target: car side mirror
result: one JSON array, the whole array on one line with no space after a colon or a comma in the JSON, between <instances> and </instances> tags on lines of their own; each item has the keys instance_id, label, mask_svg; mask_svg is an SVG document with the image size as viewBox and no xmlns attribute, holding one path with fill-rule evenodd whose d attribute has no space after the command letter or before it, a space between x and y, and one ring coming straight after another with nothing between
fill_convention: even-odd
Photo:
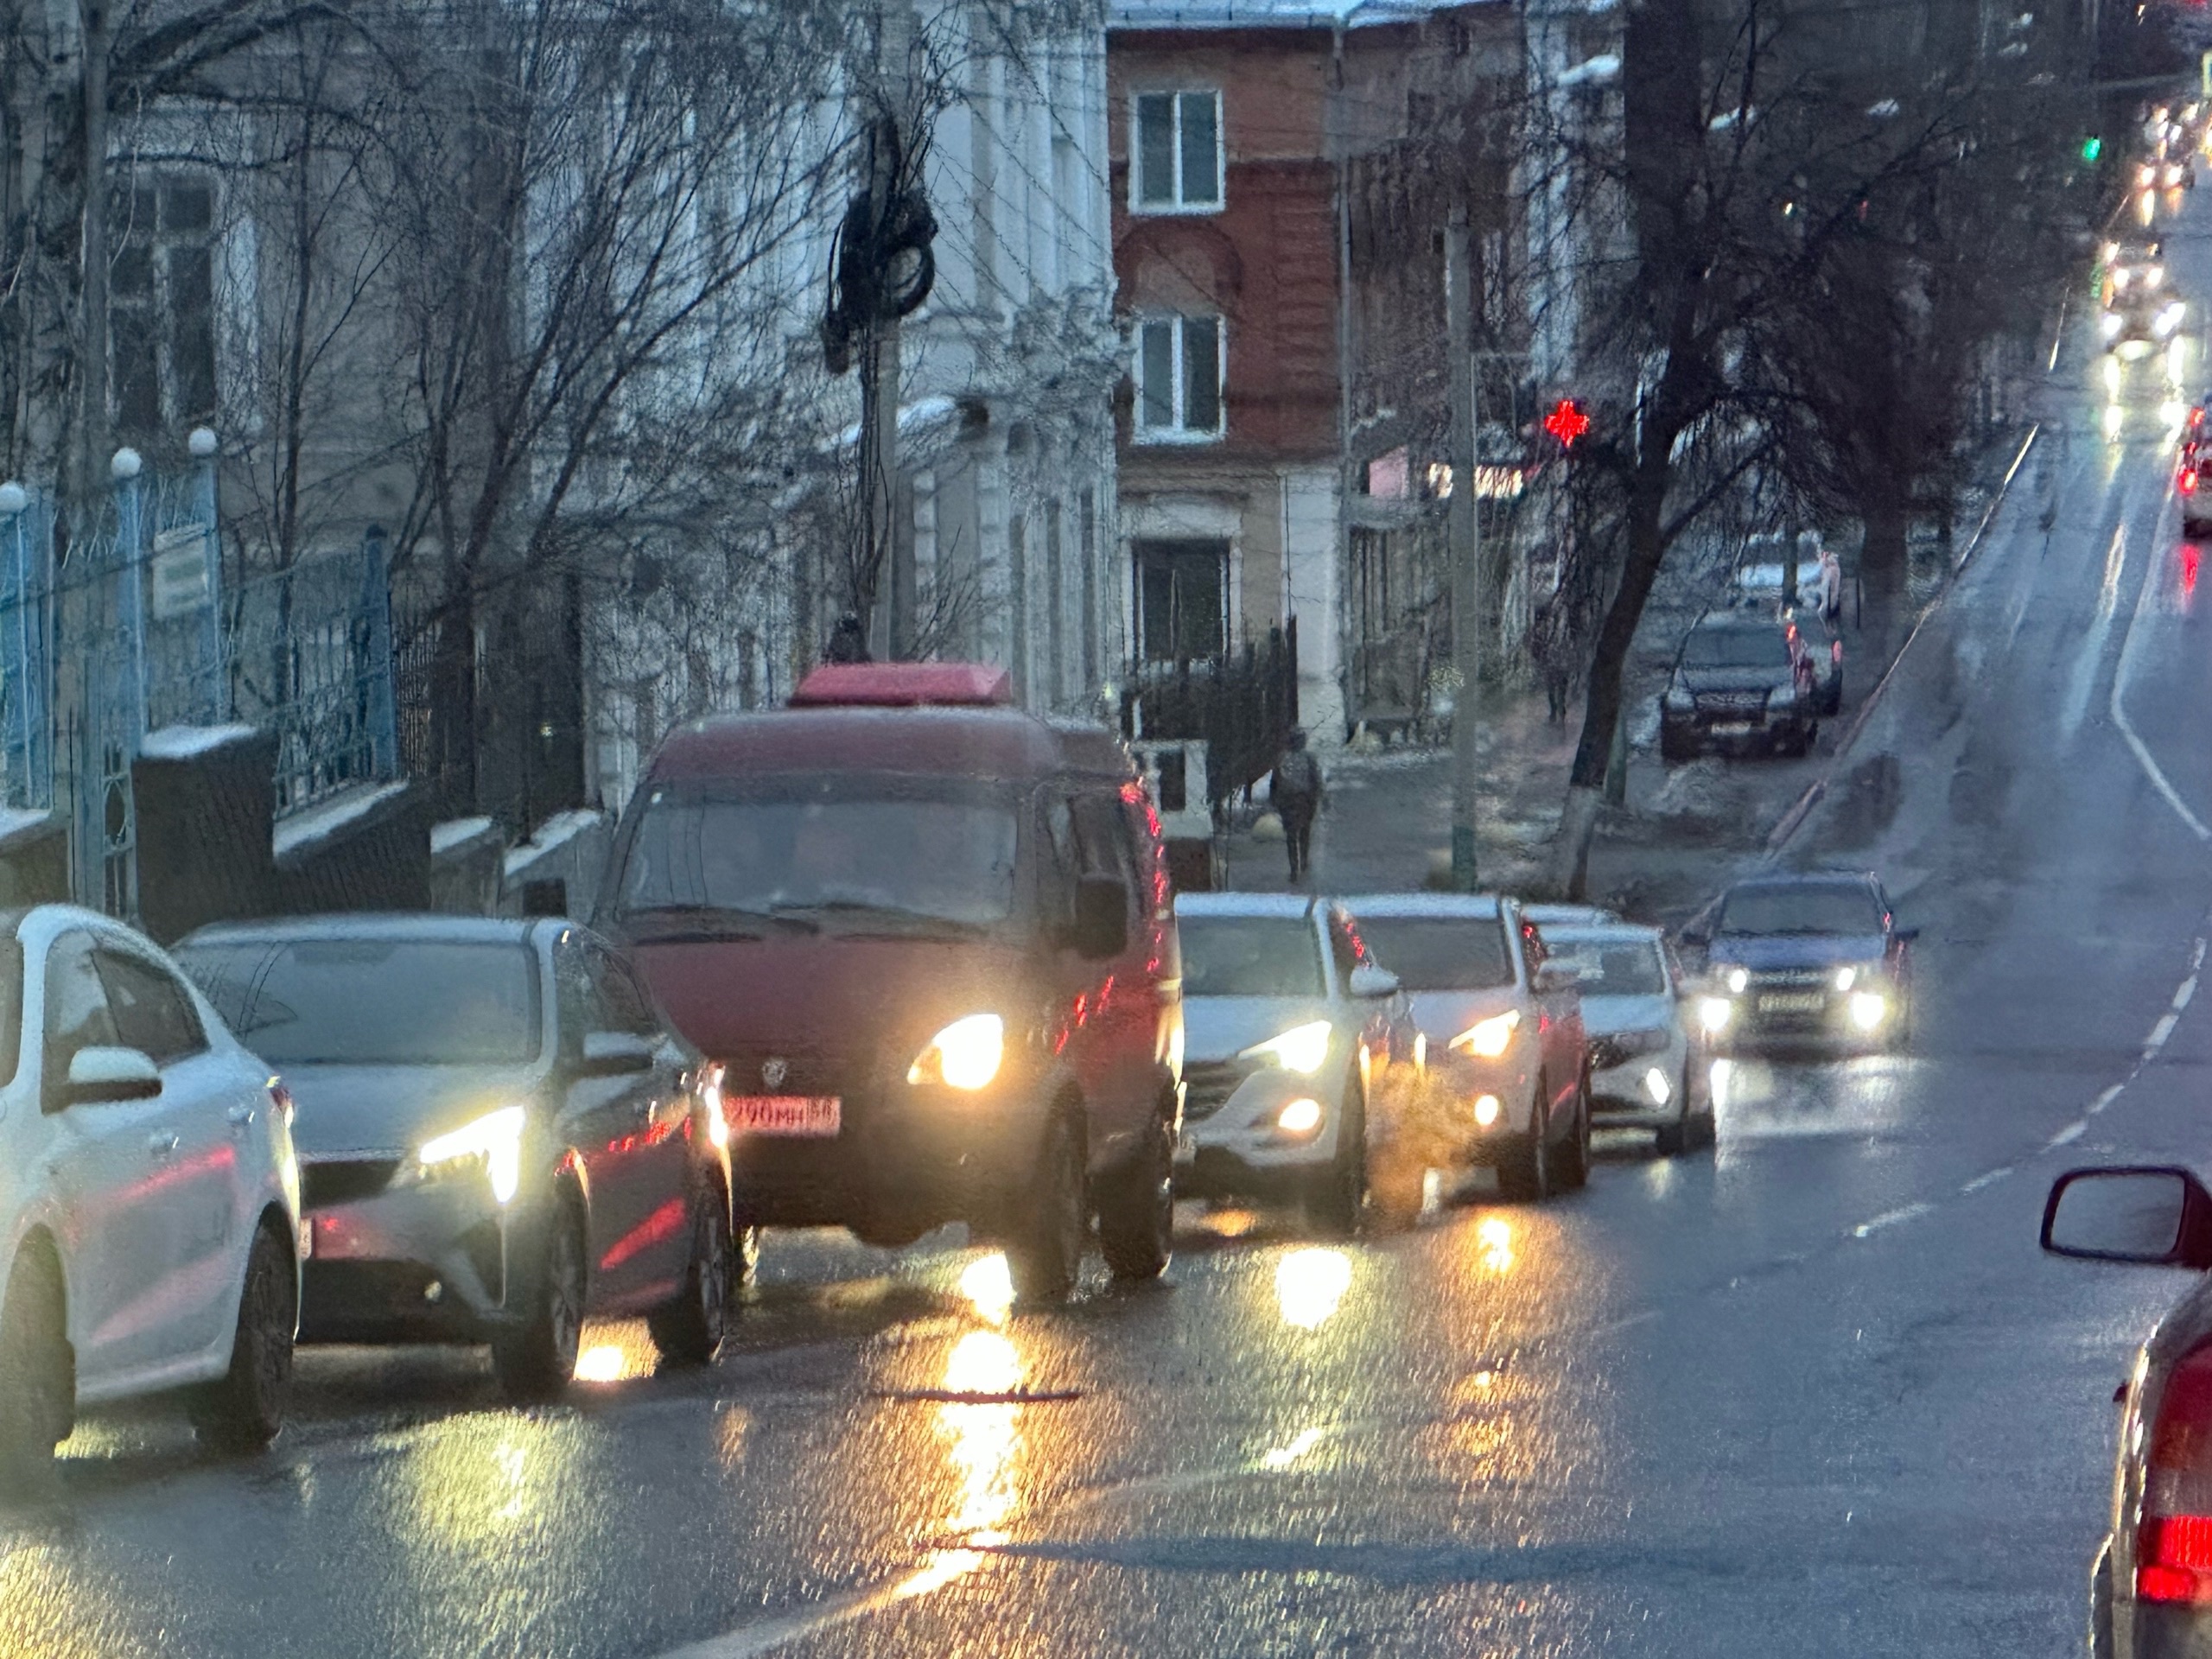
<instances>
[{"instance_id":1,"label":"car side mirror","mask_svg":"<svg viewBox=\"0 0 2212 1659\"><path fill-rule=\"evenodd\" d=\"M1073 918L1069 935L1070 946L1081 957L1092 960L1107 959L1120 956L1128 948L1129 893L1122 880L1110 876L1084 876L1077 883Z\"/></svg>"},{"instance_id":2,"label":"car side mirror","mask_svg":"<svg viewBox=\"0 0 2212 1659\"><path fill-rule=\"evenodd\" d=\"M1576 988L1579 985L1580 977L1580 969L1572 964L1554 962L1546 963L1536 970L1533 982L1534 988L1538 995L1554 994Z\"/></svg>"},{"instance_id":3,"label":"car side mirror","mask_svg":"<svg viewBox=\"0 0 2212 1659\"><path fill-rule=\"evenodd\" d=\"M1375 963L1363 962L1353 968L1348 980L1349 994L1357 1000L1378 1000L1389 998L1397 994L1401 988L1401 981L1395 974Z\"/></svg>"},{"instance_id":4,"label":"car side mirror","mask_svg":"<svg viewBox=\"0 0 2212 1659\"><path fill-rule=\"evenodd\" d=\"M159 1096L163 1087L159 1070L153 1059L142 1050L123 1046L95 1046L79 1049L72 1058L59 1102L60 1107L143 1100Z\"/></svg>"},{"instance_id":5,"label":"car side mirror","mask_svg":"<svg viewBox=\"0 0 2212 1659\"><path fill-rule=\"evenodd\" d=\"M2053 1185L2044 1214L2041 1246L2052 1254L2077 1258L2202 1269L2212 1268L2212 1196L2189 1170L2176 1166L2115 1166L2074 1170L2061 1176Z\"/></svg>"},{"instance_id":6,"label":"car side mirror","mask_svg":"<svg viewBox=\"0 0 2212 1659\"><path fill-rule=\"evenodd\" d=\"M586 1077L606 1077L637 1073L650 1070L655 1063L655 1046L650 1039L630 1033L596 1031L586 1033L575 1075Z\"/></svg>"}]
</instances>

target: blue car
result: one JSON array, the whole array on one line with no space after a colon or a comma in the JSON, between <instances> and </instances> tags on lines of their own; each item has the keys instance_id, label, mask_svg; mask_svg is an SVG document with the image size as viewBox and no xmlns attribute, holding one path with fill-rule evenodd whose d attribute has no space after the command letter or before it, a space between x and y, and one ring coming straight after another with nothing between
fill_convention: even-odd
<instances>
[{"instance_id":1,"label":"blue car","mask_svg":"<svg viewBox=\"0 0 2212 1659\"><path fill-rule=\"evenodd\" d=\"M1911 944L1917 930L1899 927L1881 883L1871 874L1774 875L1750 879L1732 886L1682 938L1707 952L1707 988L1699 1003L1698 1020L1710 1045L1724 1048L1770 1043L1897 1050L1909 1042L1912 1025Z\"/></svg>"}]
</instances>

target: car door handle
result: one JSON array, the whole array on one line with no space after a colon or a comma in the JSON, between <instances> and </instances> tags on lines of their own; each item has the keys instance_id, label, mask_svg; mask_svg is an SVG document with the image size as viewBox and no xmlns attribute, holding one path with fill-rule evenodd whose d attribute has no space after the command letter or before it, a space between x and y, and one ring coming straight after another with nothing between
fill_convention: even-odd
<instances>
[{"instance_id":1,"label":"car door handle","mask_svg":"<svg viewBox=\"0 0 2212 1659\"><path fill-rule=\"evenodd\" d=\"M257 1119L257 1111L255 1108L245 1106L235 1106L226 1112L226 1121L235 1129L249 1128Z\"/></svg>"},{"instance_id":2,"label":"car door handle","mask_svg":"<svg viewBox=\"0 0 2212 1659\"><path fill-rule=\"evenodd\" d=\"M176 1151L180 1143L178 1135L168 1132L156 1132L149 1136L147 1145L148 1154L156 1158L166 1158Z\"/></svg>"}]
</instances>

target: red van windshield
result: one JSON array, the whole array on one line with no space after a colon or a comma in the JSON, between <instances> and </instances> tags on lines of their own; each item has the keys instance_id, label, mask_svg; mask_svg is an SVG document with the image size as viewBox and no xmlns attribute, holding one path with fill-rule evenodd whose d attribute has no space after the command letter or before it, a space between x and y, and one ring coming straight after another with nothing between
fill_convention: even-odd
<instances>
[{"instance_id":1,"label":"red van windshield","mask_svg":"<svg viewBox=\"0 0 2212 1659\"><path fill-rule=\"evenodd\" d=\"M737 931L762 921L830 929L904 921L985 928L1006 919L1014 906L1017 817L1010 802L965 791L937 791L903 779L870 779L863 790L848 778L741 795L658 790L649 798L629 843L616 888L614 918L627 930L715 922Z\"/></svg>"}]
</instances>

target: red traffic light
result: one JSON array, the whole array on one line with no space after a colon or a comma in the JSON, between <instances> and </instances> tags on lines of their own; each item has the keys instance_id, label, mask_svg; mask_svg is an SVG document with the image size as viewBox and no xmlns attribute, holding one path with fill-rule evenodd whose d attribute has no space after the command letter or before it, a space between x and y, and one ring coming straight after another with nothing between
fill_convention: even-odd
<instances>
[{"instance_id":1,"label":"red traffic light","mask_svg":"<svg viewBox=\"0 0 2212 1659\"><path fill-rule=\"evenodd\" d=\"M1561 398L1542 422L1544 429L1560 442L1563 448L1571 449L1576 442L1591 429L1592 421L1573 398Z\"/></svg>"}]
</instances>

